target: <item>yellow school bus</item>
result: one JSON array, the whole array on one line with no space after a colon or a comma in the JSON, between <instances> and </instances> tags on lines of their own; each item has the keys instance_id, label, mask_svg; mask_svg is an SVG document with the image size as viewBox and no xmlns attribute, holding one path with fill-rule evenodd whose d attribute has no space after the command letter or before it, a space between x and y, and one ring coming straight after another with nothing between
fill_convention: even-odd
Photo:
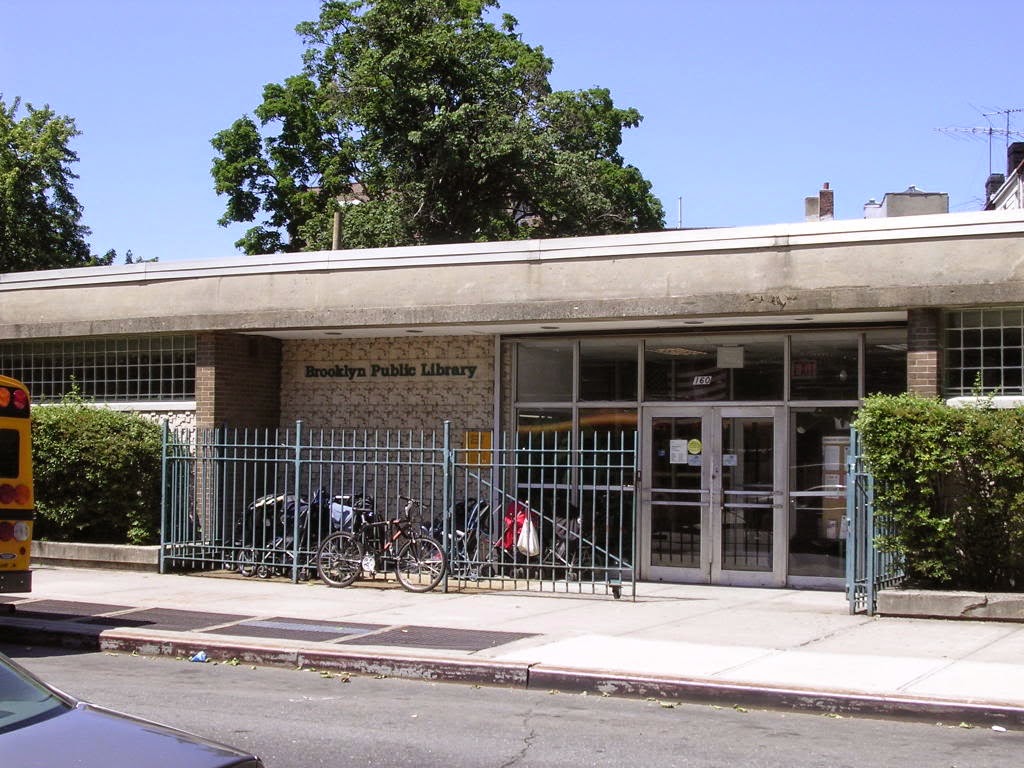
<instances>
[{"instance_id":1,"label":"yellow school bus","mask_svg":"<svg viewBox=\"0 0 1024 768\"><path fill-rule=\"evenodd\" d=\"M0 375L0 592L29 592L31 588L30 562L34 511L34 496L31 449L30 405L28 390L19 381Z\"/></svg>"}]
</instances>

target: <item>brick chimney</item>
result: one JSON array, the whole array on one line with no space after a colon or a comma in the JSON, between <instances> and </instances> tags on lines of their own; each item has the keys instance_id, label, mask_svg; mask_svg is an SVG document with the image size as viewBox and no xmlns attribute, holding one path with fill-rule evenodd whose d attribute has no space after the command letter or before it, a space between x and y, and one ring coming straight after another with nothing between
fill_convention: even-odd
<instances>
[{"instance_id":1,"label":"brick chimney","mask_svg":"<svg viewBox=\"0 0 1024 768\"><path fill-rule=\"evenodd\" d=\"M805 220L810 221L830 221L834 219L834 191L830 189L830 182L825 182L816 197L809 197L805 198Z\"/></svg>"},{"instance_id":2,"label":"brick chimney","mask_svg":"<svg viewBox=\"0 0 1024 768\"><path fill-rule=\"evenodd\" d=\"M1024 142L1014 142L1009 145L1007 152L1007 176L1011 175L1020 168L1021 164L1024 163ZM1024 175L1024 168L1020 171Z\"/></svg>"},{"instance_id":3,"label":"brick chimney","mask_svg":"<svg viewBox=\"0 0 1024 768\"><path fill-rule=\"evenodd\" d=\"M819 219L829 221L834 219L834 191L830 189L829 182L825 182L822 188L819 192Z\"/></svg>"},{"instance_id":4,"label":"brick chimney","mask_svg":"<svg viewBox=\"0 0 1024 768\"><path fill-rule=\"evenodd\" d=\"M1004 174L998 173L991 173L988 178L985 185L986 201L986 205L990 202L995 194L1002 186L1005 181L1005 177Z\"/></svg>"}]
</instances>

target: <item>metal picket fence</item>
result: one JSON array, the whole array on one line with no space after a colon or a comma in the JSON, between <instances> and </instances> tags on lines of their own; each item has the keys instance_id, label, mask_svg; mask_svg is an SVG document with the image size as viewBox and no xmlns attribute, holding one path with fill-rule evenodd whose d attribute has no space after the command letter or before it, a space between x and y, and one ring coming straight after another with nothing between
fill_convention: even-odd
<instances>
[{"instance_id":1,"label":"metal picket fence","mask_svg":"<svg viewBox=\"0 0 1024 768\"><path fill-rule=\"evenodd\" d=\"M164 430L164 492L161 537L161 570L223 570L260 578L287 578L296 582L316 577L318 545L335 530L350 528L356 516L390 519L415 502L422 531L442 544L450 564L442 589L514 589L636 596L634 544L635 519L636 431L614 432L526 431L474 440L455 446L448 423L436 432L312 430L299 421L291 430ZM364 572L362 578L388 579L388 574Z\"/></svg>"},{"instance_id":2,"label":"metal picket fence","mask_svg":"<svg viewBox=\"0 0 1024 768\"><path fill-rule=\"evenodd\" d=\"M851 614L858 613L875 614L877 595L880 590L897 586L903 581L904 575L899 558L894 553L880 549L879 541L894 533L891 517L878 511L875 505L875 479L865 464L860 437L856 429L851 429L850 449L848 453L847 478L847 543L846 586Z\"/></svg>"}]
</instances>

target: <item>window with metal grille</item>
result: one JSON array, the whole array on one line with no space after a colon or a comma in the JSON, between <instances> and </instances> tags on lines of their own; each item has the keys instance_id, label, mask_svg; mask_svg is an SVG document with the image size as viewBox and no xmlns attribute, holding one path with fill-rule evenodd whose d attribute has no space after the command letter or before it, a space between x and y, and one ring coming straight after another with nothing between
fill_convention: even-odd
<instances>
[{"instance_id":1,"label":"window with metal grille","mask_svg":"<svg viewBox=\"0 0 1024 768\"><path fill-rule=\"evenodd\" d=\"M55 401L76 389L84 399L97 402L182 401L195 399L195 369L196 347L195 337L190 335L164 335L144 337L117 337L38 341L0 342L0 370L26 383L35 402Z\"/></svg>"},{"instance_id":2,"label":"window with metal grille","mask_svg":"<svg viewBox=\"0 0 1024 768\"><path fill-rule=\"evenodd\" d=\"M977 395L1024 395L1024 308L1013 308L950 311L946 313L944 339L944 371L945 393L947 397Z\"/></svg>"}]
</instances>

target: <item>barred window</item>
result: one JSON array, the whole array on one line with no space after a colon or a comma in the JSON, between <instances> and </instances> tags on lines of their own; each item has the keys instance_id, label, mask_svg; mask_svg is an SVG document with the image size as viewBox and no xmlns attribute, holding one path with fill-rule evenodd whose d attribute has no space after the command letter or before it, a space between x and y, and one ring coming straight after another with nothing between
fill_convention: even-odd
<instances>
[{"instance_id":1,"label":"barred window","mask_svg":"<svg viewBox=\"0 0 1024 768\"><path fill-rule=\"evenodd\" d=\"M57 401L76 387L84 399L99 402L158 401L195 400L195 371L196 341L193 335L165 335L161 336L93 338L60 340L0 342L0 370L26 384L36 402Z\"/></svg>"},{"instance_id":2,"label":"barred window","mask_svg":"<svg viewBox=\"0 0 1024 768\"><path fill-rule=\"evenodd\" d=\"M945 394L949 397L979 394L992 395L1024 395L1024 311L1020 308L995 309L950 311L946 313L945 324L944 364Z\"/></svg>"}]
</instances>

